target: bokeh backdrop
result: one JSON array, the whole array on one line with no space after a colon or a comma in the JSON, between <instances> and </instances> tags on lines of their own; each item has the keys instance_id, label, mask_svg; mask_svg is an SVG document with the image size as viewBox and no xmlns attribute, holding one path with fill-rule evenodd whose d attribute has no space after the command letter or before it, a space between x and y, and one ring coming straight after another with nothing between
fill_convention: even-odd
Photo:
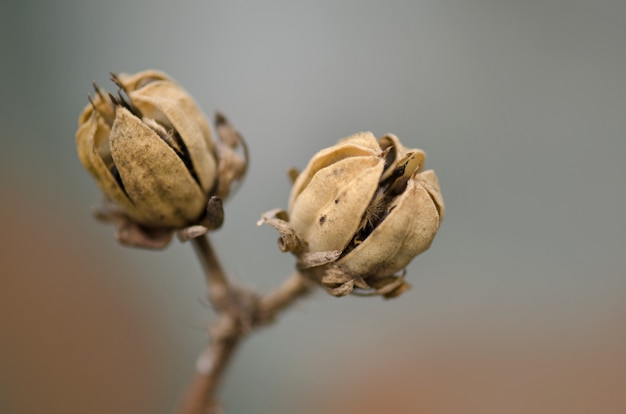
<instances>
[{"instance_id":1,"label":"bokeh backdrop","mask_svg":"<svg viewBox=\"0 0 626 414\"><path fill-rule=\"evenodd\" d=\"M442 228L431 248L407 268L413 289L396 300L329 297L320 291L291 310L274 326L250 337L238 354L221 391L227 413L611 413L626 412L626 76L626 3L622 1L542 0L291 1L3 0L0 4L0 143L0 413L170 413L191 376L196 356L206 342L204 327L213 316L204 299L203 277L190 247L176 242L160 253L118 247L113 238L114 229L91 219L90 208L101 200L95 184L77 161L74 140L77 118L95 81L109 89L108 71L133 72L149 68L164 70L190 91L207 114L223 110L247 138L252 156L249 173L238 193L226 204L226 225L212 236L226 268L237 281L267 292L291 272L294 259L277 251L275 231L254 225L262 211L286 206L289 192L288 167L304 167L313 153L356 131L393 132L408 146L423 148L439 177L447 209Z\"/></svg>"}]
</instances>

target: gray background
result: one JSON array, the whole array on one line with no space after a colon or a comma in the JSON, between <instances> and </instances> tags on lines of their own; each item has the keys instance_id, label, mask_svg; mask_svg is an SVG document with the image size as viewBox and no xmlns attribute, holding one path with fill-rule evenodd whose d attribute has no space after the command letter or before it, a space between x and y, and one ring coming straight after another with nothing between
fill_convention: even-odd
<instances>
[{"instance_id":1,"label":"gray background","mask_svg":"<svg viewBox=\"0 0 626 414\"><path fill-rule=\"evenodd\" d=\"M252 156L249 173L238 193L227 203L225 226L212 237L227 269L237 281L268 291L290 273L294 261L277 250L274 230L254 226L261 212L286 205L290 187L285 172L291 166L303 167L316 151L355 131L394 132L406 145L427 151L427 167L437 171L446 205L446 217L432 248L409 265L408 278L414 288L397 300L331 298L320 292L287 313L276 326L255 335L241 349L221 392L229 413L258 413L322 411L353 398L338 398L338 390L361 379L365 395L381 378L364 367L389 360L392 367L415 364L405 380L386 370L385 383L402 384L430 371L418 361L434 360L443 347L452 355L506 355L492 366L493 379L476 399L485 402L501 380L520 374L506 369L506 361L549 361L569 350L568 368L609 353L611 363L594 375L615 386L610 367L624 358L622 324L626 315L626 192L624 158L626 154L626 3L619 1L504 1L472 0L263 2L247 1L3 1L0 5L0 74L2 78L0 176L3 197L35 208L56 226L52 244L65 248L71 257L89 257L95 268L106 262L110 300L133 304L138 326L149 319L148 333L138 337L140 349L160 348L144 364L162 364L149 375L150 386L132 385L145 394L99 384L112 406L91 406L92 412L170 412L189 377L196 355L207 339L201 327L211 320L211 311L203 302L203 278L189 246L175 243L162 254L121 248L113 241L113 229L90 219L89 210L100 199L96 186L77 160L74 144L77 117L94 80L110 89L108 71L133 72L149 68L164 70L191 92L207 115L218 109L226 113L248 140ZM19 361L0 374L0 407L19 412L29 405L17 390L36 400L38 391L15 379L32 367L32 378L52 368L21 363L32 358L18 344L21 330L38 329L37 317L16 323L21 313L41 306L31 295L45 287L34 281L27 291L3 291L8 295L24 298L4 313L4 328L13 327L0 361ZM87 283L81 291L67 285L67 274L53 263L33 274L5 259L1 277L7 281L39 277L59 289L79 315L97 294ZM23 261L36 261L41 252L28 248L28 241L50 231L30 219L18 231L24 236ZM70 382L46 401L50 412L69 412L66 404L77 384ZM481 412L509 412L505 408L538 396L499 392L503 400ZM557 375L553 398L560 401L579 394ZM451 401L474 381L469 367L467 383L441 382ZM33 336L29 353L46 347L46 339ZM97 347L106 348L111 338L95 331ZM80 375L85 384L101 376L94 370ZM145 369L132 357L128 363L137 370ZM87 271L89 283L104 283ZM7 214L1 217L6 226L14 219Z\"/></svg>"}]
</instances>

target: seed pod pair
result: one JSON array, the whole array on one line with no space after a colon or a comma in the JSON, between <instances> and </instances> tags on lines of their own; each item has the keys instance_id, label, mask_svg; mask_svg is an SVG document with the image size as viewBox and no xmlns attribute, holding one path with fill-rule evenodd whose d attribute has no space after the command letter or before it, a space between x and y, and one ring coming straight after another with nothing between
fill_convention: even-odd
<instances>
[{"instance_id":1,"label":"seed pod pair","mask_svg":"<svg viewBox=\"0 0 626 414\"><path fill-rule=\"evenodd\" d=\"M247 168L247 151L244 140L222 115L217 114L215 126L219 140L214 140L208 123L191 96L162 72L145 71L132 75L111 75L119 90L117 95L107 93L95 85L96 95L81 113L76 138L79 158L87 170L94 176L105 196L104 208L99 211L100 218L118 223L117 237L123 244L160 249L167 245L176 231L183 241L219 227L223 219L222 200L228 196L233 183L241 180ZM404 269L414 257L429 247L444 216L444 205L436 175L432 170L423 171L425 155L420 149L406 149L394 135L386 135L378 140L369 132L362 132L343 139L333 146L317 153L302 173L295 177L287 212L277 210L265 214L259 223L269 223L280 231L280 249L295 254L300 272L319 283L335 296L359 293L382 295L386 298L398 296L410 287L404 280Z\"/></svg>"}]
</instances>

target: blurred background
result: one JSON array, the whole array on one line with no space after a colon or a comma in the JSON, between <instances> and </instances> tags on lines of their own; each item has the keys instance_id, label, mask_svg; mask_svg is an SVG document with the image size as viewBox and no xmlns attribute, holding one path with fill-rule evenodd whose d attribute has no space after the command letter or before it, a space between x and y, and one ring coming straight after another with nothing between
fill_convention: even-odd
<instances>
[{"instance_id":1,"label":"blurred background","mask_svg":"<svg viewBox=\"0 0 626 414\"><path fill-rule=\"evenodd\" d=\"M122 248L113 240L114 228L92 220L89 210L101 199L95 183L77 161L74 139L78 114L86 104L92 80L111 90L108 71L133 72L149 68L164 70L191 92L205 112L224 111L247 139L252 155L248 179L226 206L226 224L212 237L225 266L235 280L266 292L291 273L293 258L278 251L274 229L254 226L261 212L288 204L288 167L304 167L314 152L360 130L397 134L406 146L423 148L428 154L427 167L436 169L446 204L446 217L431 249L414 260L407 270L413 289L395 300L331 297L320 291L285 314L275 326L252 335L240 350L220 391L227 413L626 413L626 77L626 3L618 0L495 1L491 0L345 1L182 1L4 0L0 5L1 144L0 157L0 413L170 413L192 373L196 357L207 341L204 327L213 316L205 301L202 274L190 246L175 242L163 253Z\"/></svg>"}]
</instances>

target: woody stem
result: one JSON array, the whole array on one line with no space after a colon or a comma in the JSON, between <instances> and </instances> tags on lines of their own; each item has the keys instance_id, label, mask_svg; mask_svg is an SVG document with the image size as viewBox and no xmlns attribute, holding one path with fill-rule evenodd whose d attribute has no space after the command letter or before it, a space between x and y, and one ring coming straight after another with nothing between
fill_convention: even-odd
<instances>
[{"instance_id":1,"label":"woody stem","mask_svg":"<svg viewBox=\"0 0 626 414\"><path fill-rule=\"evenodd\" d=\"M232 288L224 271L207 236L203 235L192 240L193 247L204 271L207 287L207 296L219 316L217 320L210 328L211 338L209 345L201 354L198 359L194 376L186 391L176 412L180 414L206 414L218 412L219 406L216 400L216 390L229 362L243 335L240 327L237 309L230 302L229 298L233 296Z\"/></svg>"},{"instance_id":2,"label":"woody stem","mask_svg":"<svg viewBox=\"0 0 626 414\"><path fill-rule=\"evenodd\" d=\"M194 376L186 391L176 412L178 414L213 414L219 412L219 405L216 398L216 391L230 361L241 340L256 327L271 324L279 313L286 309L298 299L311 291L312 285L310 281L296 272L274 291L263 297L253 291L231 284L221 266L207 236L192 239L194 248L203 268L207 282L208 298L218 314L217 320L210 326L211 341L198 359Z\"/></svg>"},{"instance_id":3,"label":"woody stem","mask_svg":"<svg viewBox=\"0 0 626 414\"><path fill-rule=\"evenodd\" d=\"M195 251L200 261L205 274L208 288L210 292L218 287L224 289L228 287L229 283L221 265L209 240L207 235L203 235L192 239L192 243Z\"/></svg>"}]
</instances>

